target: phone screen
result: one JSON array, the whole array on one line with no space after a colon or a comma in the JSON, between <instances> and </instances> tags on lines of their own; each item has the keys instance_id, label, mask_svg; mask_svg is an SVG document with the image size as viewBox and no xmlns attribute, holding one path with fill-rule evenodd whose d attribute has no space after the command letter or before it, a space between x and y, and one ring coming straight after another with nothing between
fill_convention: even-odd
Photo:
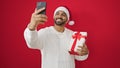
<instances>
[{"instance_id":1,"label":"phone screen","mask_svg":"<svg viewBox=\"0 0 120 68\"><path fill-rule=\"evenodd\" d=\"M45 10L44 10L41 12L37 14L46 14L46 6L46 2L37 2L37 7L36 5L37 9L37 10L41 8L45 7Z\"/></svg>"}]
</instances>

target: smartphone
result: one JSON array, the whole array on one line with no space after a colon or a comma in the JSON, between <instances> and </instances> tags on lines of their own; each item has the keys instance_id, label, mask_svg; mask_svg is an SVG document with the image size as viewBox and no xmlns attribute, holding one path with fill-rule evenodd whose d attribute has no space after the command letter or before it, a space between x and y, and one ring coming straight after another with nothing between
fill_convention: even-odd
<instances>
[{"instance_id":1,"label":"smartphone","mask_svg":"<svg viewBox=\"0 0 120 68\"><path fill-rule=\"evenodd\" d=\"M45 10L44 10L41 12L37 14L46 14L46 6L46 2L37 2L37 7L36 5L37 9L37 10L41 8L45 7Z\"/></svg>"}]
</instances>

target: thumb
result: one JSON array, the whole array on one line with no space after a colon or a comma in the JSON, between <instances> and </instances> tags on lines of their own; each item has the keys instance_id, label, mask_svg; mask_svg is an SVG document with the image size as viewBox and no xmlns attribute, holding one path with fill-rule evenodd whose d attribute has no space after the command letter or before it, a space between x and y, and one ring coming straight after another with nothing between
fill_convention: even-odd
<instances>
[{"instance_id":1,"label":"thumb","mask_svg":"<svg viewBox=\"0 0 120 68\"><path fill-rule=\"evenodd\" d=\"M37 9L36 7L35 12L37 14L46 9L45 8L44 6L43 8Z\"/></svg>"},{"instance_id":2,"label":"thumb","mask_svg":"<svg viewBox=\"0 0 120 68\"><path fill-rule=\"evenodd\" d=\"M37 8L35 8L34 12L36 13L37 12Z\"/></svg>"}]
</instances>

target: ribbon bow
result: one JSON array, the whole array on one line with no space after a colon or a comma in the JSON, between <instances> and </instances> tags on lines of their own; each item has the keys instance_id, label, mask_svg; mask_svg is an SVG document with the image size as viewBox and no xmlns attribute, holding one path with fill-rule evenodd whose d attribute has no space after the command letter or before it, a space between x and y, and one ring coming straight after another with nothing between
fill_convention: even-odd
<instances>
[{"instance_id":1,"label":"ribbon bow","mask_svg":"<svg viewBox=\"0 0 120 68\"><path fill-rule=\"evenodd\" d=\"M85 36L83 36L79 33L81 32L78 32L73 35L72 36L73 39L76 39L80 40L80 38L85 38Z\"/></svg>"}]
</instances>

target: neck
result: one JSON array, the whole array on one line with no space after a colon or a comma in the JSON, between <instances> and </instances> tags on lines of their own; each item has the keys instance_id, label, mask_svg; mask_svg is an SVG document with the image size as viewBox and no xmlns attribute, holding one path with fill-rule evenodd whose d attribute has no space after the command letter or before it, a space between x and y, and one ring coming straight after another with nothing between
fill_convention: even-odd
<instances>
[{"instance_id":1,"label":"neck","mask_svg":"<svg viewBox=\"0 0 120 68\"><path fill-rule=\"evenodd\" d=\"M59 26L55 24L54 26L55 30L62 33L62 31L63 33L65 29L64 26Z\"/></svg>"}]
</instances>

